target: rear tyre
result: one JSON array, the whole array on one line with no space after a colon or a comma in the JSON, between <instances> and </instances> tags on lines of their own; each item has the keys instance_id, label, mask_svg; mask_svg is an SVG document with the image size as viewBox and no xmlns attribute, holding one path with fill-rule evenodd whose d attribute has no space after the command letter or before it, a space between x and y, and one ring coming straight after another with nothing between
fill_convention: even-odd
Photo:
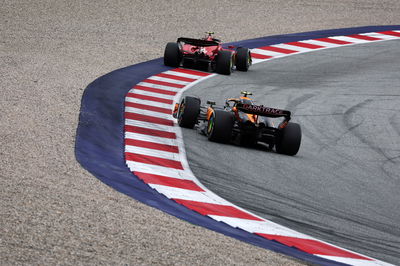
<instances>
[{"instance_id":1,"label":"rear tyre","mask_svg":"<svg viewBox=\"0 0 400 266\"><path fill-rule=\"evenodd\" d=\"M170 42L168 43L167 43L164 54L164 64L167 66L175 67L179 67L181 62L181 58L182 58L178 43Z\"/></svg>"},{"instance_id":2,"label":"rear tyre","mask_svg":"<svg viewBox=\"0 0 400 266\"><path fill-rule=\"evenodd\" d=\"M230 75L232 71L233 63L233 55L231 51L228 51L222 50L218 52L218 56L216 60L216 72L219 74Z\"/></svg>"},{"instance_id":3,"label":"rear tyre","mask_svg":"<svg viewBox=\"0 0 400 266\"><path fill-rule=\"evenodd\" d=\"M248 71L249 68L251 64L251 59L250 52L248 48L240 47L237 49L236 58L236 69L240 71Z\"/></svg>"},{"instance_id":4,"label":"rear tyre","mask_svg":"<svg viewBox=\"0 0 400 266\"><path fill-rule=\"evenodd\" d=\"M234 118L232 113L221 110L214 110L214 111L210 118L208 122L207 130L208 140L223 143L227 143L231 141L232 135L232 131L234 122Z\"/></svg>"},{"instance_id":5,"label":"rear tyre","mask_svg":"<svg viewBox=\"0 0 400 266\"><path fill-rule=\"evenodd\" d=\"M296 123L288 123L288 125L283 129L282 129L277 138L276 147L276 151L281 154L292 155L290 156L296 155L300 147L301 141L301 135L302 137L300 125Z\"/></svg>"},{"instance_id":6,"label":"rear tyre","mask_svg":"<svg viewBox=\"0 0 400 266\"><path fill-rule=\"evenodd\" d=\"M178 113L178 123L180 127L189 128L193 128L197 122L197 119L200 112L200 106L201 102L199 98L189 96L185 96L182 100L179 106Z\"/></svg>"}]
</instances>

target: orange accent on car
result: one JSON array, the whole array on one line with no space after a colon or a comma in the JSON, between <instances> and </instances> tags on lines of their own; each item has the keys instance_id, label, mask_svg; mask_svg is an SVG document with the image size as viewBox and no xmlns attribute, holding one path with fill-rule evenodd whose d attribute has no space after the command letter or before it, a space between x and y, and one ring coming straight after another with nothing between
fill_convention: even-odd
<instances>
[{"instance_id":1,"label":"orange accent on car","mask_svg":"<svg viewBox=\"0 0 400 266\"><path fill-rule=\"evenodd\" d=\"M172 114L174 118L177 118L177 115L179 107L179 103L175 103L174 108Z\"/></svg>"},{"instance_id":2,"label":"orange accent on car","mask_svg":"<svg viewBox=\"0 0 400 266\"><path fill-rule=\"evenodd\" d=\"M249 119L252 123L256 123L257 119L257 115L250 114L246 114Z\"/></svg>"},{"instance_id":3,"label":"orange accent on car","mask_svg":"<svg viewBox=\"0 0 400 266\"><path fill-rule=\"evenodd\" d=\"M280 129L282 129L286 127L288 123L289 122L286 121L282 122L279 126Z\"/></svg>"},{"instance_id":4,"label":"orange accent on car","mask_svg":"<svg viewBox=\"0 0 400 266\"><path fill-rule=\"evenodd\" d=\"M214 110L210 107L207 108L207 113L206 117L207 121L209 120L211 116L214 111Z\"/></svg>"}]
</instances>

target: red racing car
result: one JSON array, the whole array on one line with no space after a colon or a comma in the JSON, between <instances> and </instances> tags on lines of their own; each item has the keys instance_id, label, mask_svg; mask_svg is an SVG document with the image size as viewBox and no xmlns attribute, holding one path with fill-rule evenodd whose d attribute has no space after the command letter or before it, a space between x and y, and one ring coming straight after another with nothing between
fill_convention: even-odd
<instances>
[{"instance_id":1,"label":"red racing car","mask_svg":"<svg viewBox=\"0 0 400 266\"><path fill-rule=\"evenodd\" d=\"M213 32L207 32L207 37L200 39L186 38L182 37L177 39L177 42L171 42L167 43L164 54L164 63L166 66L177 67L181 66L186 67L204 67L211 72L215 71L216 73L230 75L235 65L237 70L242 71L247 71L252 63L251 54L249 48L241 47L228 46L228 49L223 48L220 40L212 37Z\"/></svg>"}]
</instances>

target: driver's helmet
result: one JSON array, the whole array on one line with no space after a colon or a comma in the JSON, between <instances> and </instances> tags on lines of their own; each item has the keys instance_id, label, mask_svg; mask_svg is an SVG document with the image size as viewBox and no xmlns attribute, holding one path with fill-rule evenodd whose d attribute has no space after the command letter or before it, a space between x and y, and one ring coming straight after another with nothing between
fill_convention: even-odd
<instances>
[{"instance_id":1,"label":"driver's helmet","mask_svg":"<svg viewBox=\"0 0 400 266\"><path fill-rule=\"evenodd\" d=\"M211 41L221 42L220 39L217 39L212 36L214 33L215 32L206 32L207 35L204 37L204 40Z\"/></svg>"},{"instance_id":2,"label":"driver's helmet","mask_svg":"<svg viewBox=\"0 0 400 266\"><path fill-rule=\"evenodd\" d=\"M252 100L246 97L240 97L240 103L242 104L246 104L253 105L253 104Z\"/></svg>"}]
</instances>

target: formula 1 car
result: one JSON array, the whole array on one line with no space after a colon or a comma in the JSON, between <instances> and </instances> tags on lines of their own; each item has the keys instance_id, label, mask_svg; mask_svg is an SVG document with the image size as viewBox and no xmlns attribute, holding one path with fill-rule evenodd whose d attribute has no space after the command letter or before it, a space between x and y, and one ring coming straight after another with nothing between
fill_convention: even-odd
<instances>
[{"instance_id":1,"label":"formula 1 car","mask_svg":"<svg viewBox=\"0 0 400 266\"><path fill-rule=\"evenodd\" d=\"M229 143L235 141L242 145L251 146L260 142L266 144L269 149L275 148L278 153L289 155L296 155L299 149L301 141L301 129L299 124L290 122L291 116L291 112L286 110L272 108L261 105L257 105L247 96L252 94L246 91L242 91L243 96L236 98L227 98L225 106L221 107L215 106L215 102L207 101L208 106L201 106L201 100L196 97L187 96L182 99L180 103L175 105L173 112L173 116L177 119L180 127L191 128L197 127L211 141L223 143ZM279 124L276 127L273 120L278 120Z\"/></svg>"},{"instance_id":2,"label":"formula 1 car","mask_svg":"<svg viewBox=\"0 0 400 266\"><path fill-rule=\"evenodd\" d=\"M213 32L207 32L208 35L204 38L200 39L187 38L181 37L177 39L177 42L171 42L167 43L164 54L164 63L166 66L177 67L181 66L188 67L199 66L197 67L205 66L208 71L214 71L220 74L230 75L235 65L238 71L247 71L252 63L251 55L249 48L241 47L228 46L229 49L224 49L220 40L212 37Z\"/></svg>"}]
</instances>

